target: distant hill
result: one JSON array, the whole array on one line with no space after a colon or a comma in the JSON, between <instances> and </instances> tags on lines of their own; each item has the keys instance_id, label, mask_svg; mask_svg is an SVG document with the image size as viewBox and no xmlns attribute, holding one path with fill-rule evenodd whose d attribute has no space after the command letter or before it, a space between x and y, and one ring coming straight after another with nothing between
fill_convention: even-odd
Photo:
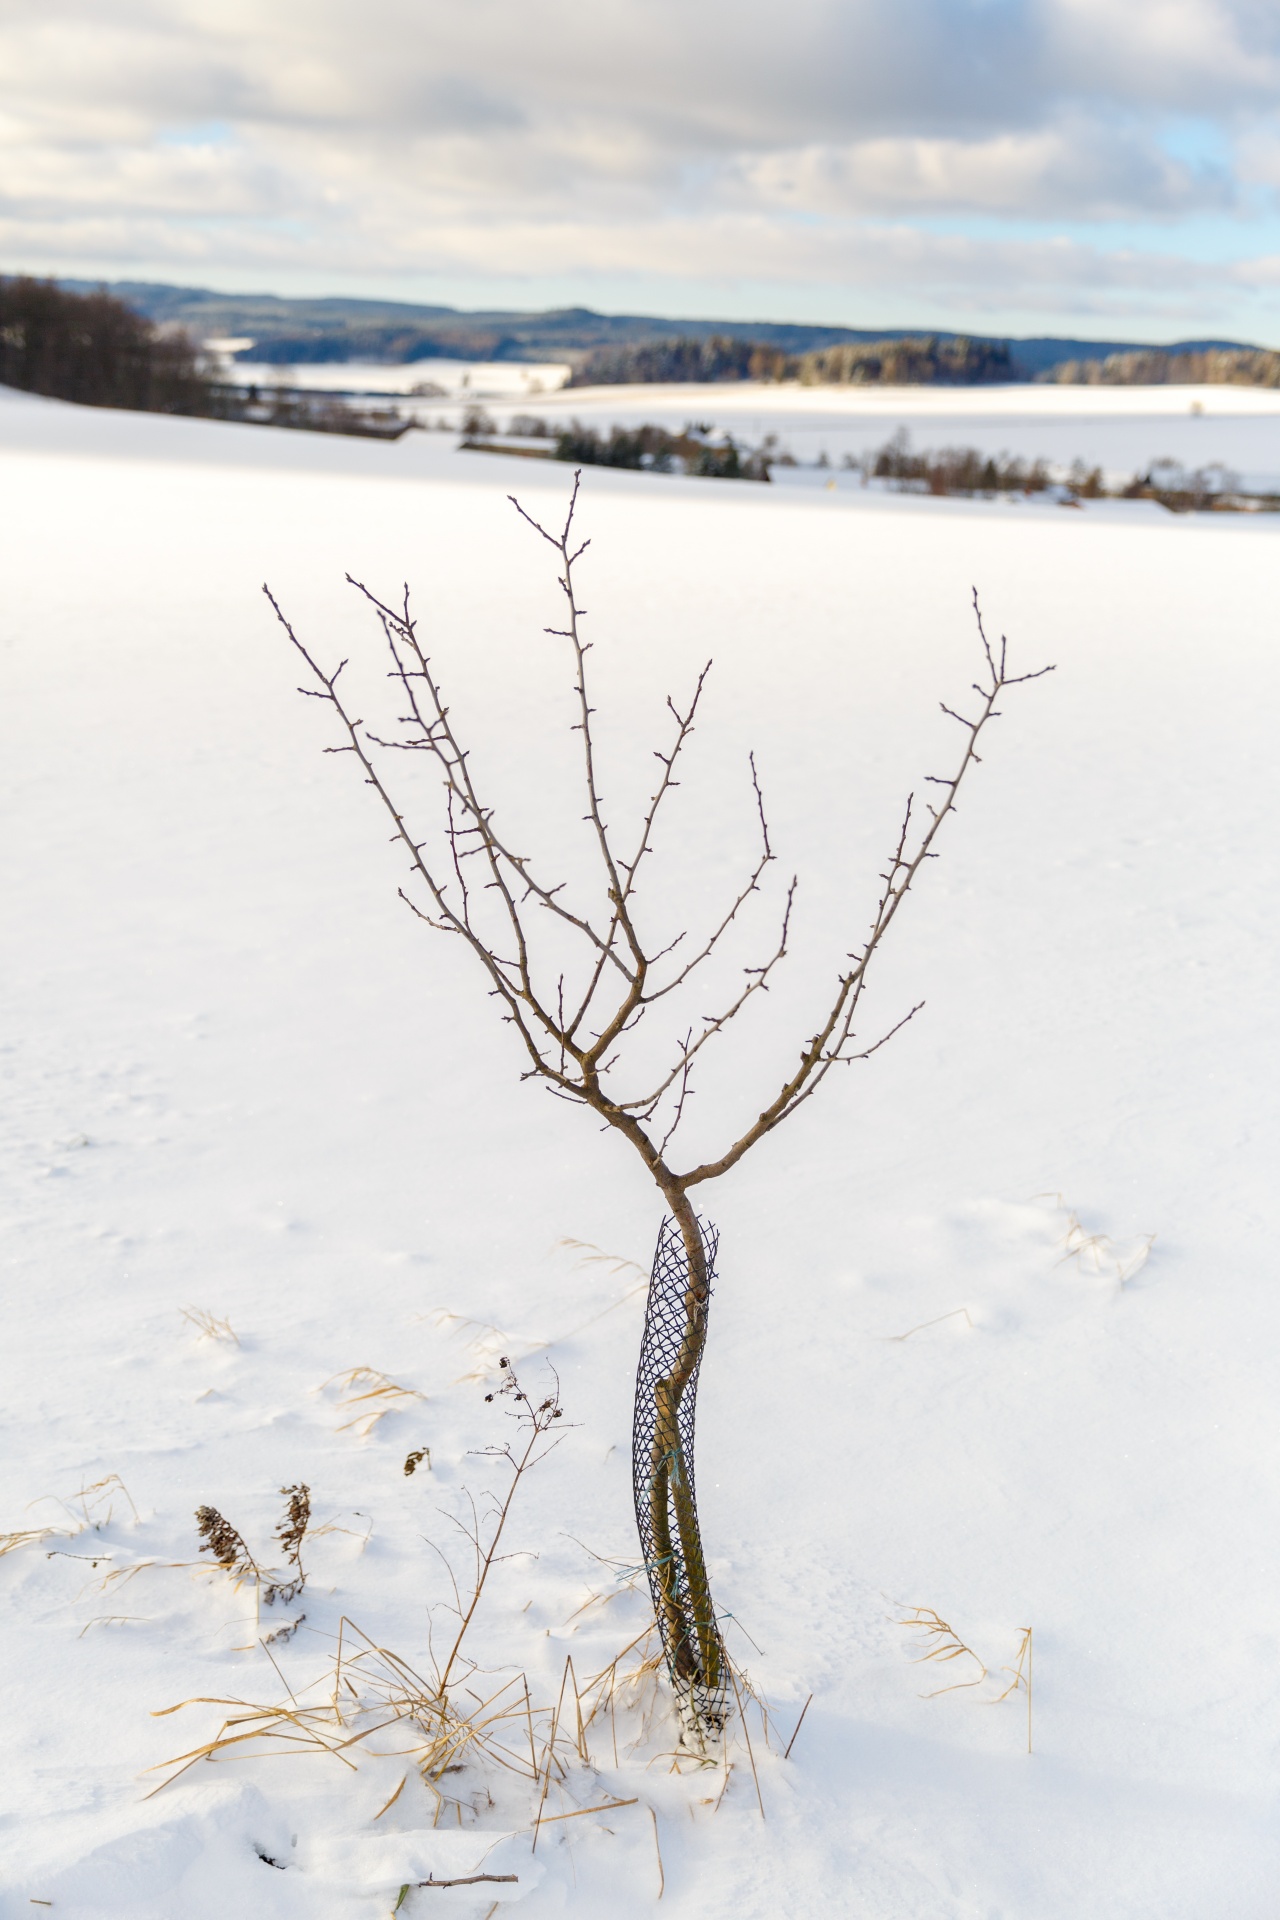
<instances>
[{"instance_id":1,"label":"distant hill","mask_svg":"<svg viewBox=\"0 0 1280 1920\"><path fill-rule=\"evenodd\" d=\"M582 307L540 313L463 311L444 306L346 298L290 299L268 294L234 294L149 282L119 281L107 291L156 324L183 326L199 336L252 339L242 357L279 364L366 359L400 363L443 357L471 360L562 360L574 365L593 352L655 343L729 341L747 349L765 346L788 356L925 338L944 344L968 338L976 346L1009 349L1009 378L1030 379L1066 361L1089 362L1150 350L1147 343L1043 337L1005 341L916 327L863 329L770 322L670 319L656 316L604 315ZM1195 339L1157 351L1187 354L1223 349L1247 350L1247 343ZM101 283L65 279L60 284L72 291L95 291Z\"/></svg>"}]
</instances>

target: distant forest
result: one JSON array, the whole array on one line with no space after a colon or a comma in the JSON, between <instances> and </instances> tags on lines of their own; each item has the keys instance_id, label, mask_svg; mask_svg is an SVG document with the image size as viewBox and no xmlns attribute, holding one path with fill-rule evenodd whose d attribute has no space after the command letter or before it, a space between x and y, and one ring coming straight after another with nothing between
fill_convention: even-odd
<instances>
[{"instance_id":1,"label":"distant forest","mask_svg":"<svg viewBox=\"0 0 1280 1920\"><path fill-rule=\"evenodd\" d=\"M1280 388L1280 352L1266 349L1229 348L1192 351L1149 349L1109 355L1101 361L1070 360L1040 375L1042 381L1058 384L1116 385L1217 384Z\"/></svg>"},{"instance_id":2,"label":"distant forest","mask_svg":"<svg viewBox=\"0 0 1280 1920\"><path fill-rule=\"evenodd\" d=\"M746 339L718 335L707 338L687 337L598 348L581 357L566 385L572 387L625 384L674 383L704 383L750 379L780 380L794 377L799 358L773 346Z\"/></svg>"},{"instance_id":3,"label":"distant forest","mask_svg":"<svg viewBox=\"0 0 1280 1920\"><path fill-rule=\"evenodd\" d=\"M465 360L566 361L575 366L596 350L646 347L679 341L747 343L750 353L769 348L791 361L830 347L867 347L878 353L888 344L957 338L944 329L881 326L874 329L772 321L675 319L654 315L603 314L583 306L538 312L461 310L446 306L341 297L289 298L263 293L236 294L150 282L120 281L107 291L158 325L186 327L196 339L233 339L235 357L284 365L309 361L371 360L398 363L443 356ZM1062 363L1102 361L1109 356L1150 350L1144 342L1041 336L1008 341L1012 379L1029 380ZM1248 351L1247 343L1220 339L1196 339L1177 343L1166 351L1180 354L1220 349ZM66 291L94 292L91 282L62 281ZM713 378L743 378L725 365ZM1006 343L976 339L974 345L997 348Z\"/></svg>"},{"instance_id":4,"label":"distant forest","mask_svg":"<svg viewBox=\"0 0 1280 1920\"><path fill-rule=\"evenodd\" d=\"M799 359L796 376L802 384L880 384L903 385L942 384L967 385L1010 381L1016 377L1008 343L963 337L947 338L933 337L890 340L863 345L840 345L808 352Z\"/></svg>"},{"instance_id":5,"label":"distant forest","mask_svg":"<svg viewBox=\"0 0 1280 1920\"><path fill-rule=\"evenodd\" d=\"M595 349L580 360L567 384L574 387L622 384L734 381L746 379L795 380L806 385L908 385L1007 382L1017 377L1007 342L933 336L837 344L794 355L759 341L717 335L709 339L687 338Z\"/></svg>"},{"instance_id":6,"label":"distant forest","mask_svg":"<svg viewBox=\"0 0 1280 1920\"><path fill-rule=\"evenodd\" d=\"M183 331L162 331L121 301L104 292L77 294L61 290L54 283L27 277L0 277L0 384L45 396L87 405L186 414L209 412L210 388L196 345Z\"/></svg>"},{"instance_id":7,"label":"distant forest","mask_svg":"<svg viewBox=\"0 0 1280 1920\"><path fill-rule=\"evenodd\" d=\"M569 387L627 384L791 381L810 386L970 386L1028 379L1080 385L1228 384L1280 390L1280 351L1222 342L1187 341L1165 349L1053 340L1011 342L944 334L854 336L849 330L763 324L742 334L700 323L603 316L577 309L540 316L466 316L449 309L396 308L396 303L260 300L247 303L190 290L123 286L114 292L22 276L0 276L0 384L80 404L257 421L267 419L257 392L216 372L203 347L211 324L263 325L267 338L229 340L240 353L285 365L298 360L412 360L437 356L522 358L541 351L574 362ZM271 423L386 436L396 427L390 416L357 417L350 409L297 402L268 409Z\"/></svg>"}]
</instances>

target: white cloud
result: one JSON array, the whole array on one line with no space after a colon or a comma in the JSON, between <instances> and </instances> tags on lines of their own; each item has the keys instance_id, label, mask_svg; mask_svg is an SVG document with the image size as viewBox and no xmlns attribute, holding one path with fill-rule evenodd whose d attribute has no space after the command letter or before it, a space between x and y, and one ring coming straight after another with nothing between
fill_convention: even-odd
<instances>
[{"instance_id":1,"label":"white cloud","mask_svg":"<svg viewBox=\"0 0 1280 1920\"><path fill-rule=\"evenodd\" d=\"M1049 237L960 247L901 223L933 216L1028 223L1162 221L1172 236L1185 215L1244 207L1242 195L1280 184L1274 102L1280 77L1280 13L1271 0L797 0L784 10L757 0L540 0L143 0L0 0L0 236L11 260L73 265L76 258L209 263L296 261L319 273L557 273L581 278L629 272L822 284L963 287L962 257L1078 304L1145 273L1158 291L1165 260L1104 242L1078 250L1070 273L1048 268L1069 256ZM1200 120L1240 147L1240 169L1187 157L1167 142L1170 116ZM1181 285L1208 285L1204 272L1184 260Z\"/></svg>"},{"instance_id":2,"label":"white cloud","mask_svg":"<svg viewBox=\"0 0 1280 1920\"><path fill-rule=\"evenodd\" d=\"M1230 204L1234 185L1220 170L1193 169L1156 145L1076 116L1070 123L1029 131L1007 131L988 139L882 138L845 146L780 150L744 161L740 173L744 189L768 205L834 212L911 210L922 212L976 211L1021 217L1114 220L1132 216L1136 209L1158 216Z\"/></svg>"}]
</instances>

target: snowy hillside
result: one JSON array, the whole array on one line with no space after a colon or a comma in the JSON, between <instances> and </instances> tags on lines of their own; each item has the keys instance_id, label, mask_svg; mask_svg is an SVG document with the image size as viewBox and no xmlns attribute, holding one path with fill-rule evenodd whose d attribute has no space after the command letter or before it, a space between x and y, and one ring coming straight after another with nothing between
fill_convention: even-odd
<instances>
[{"instance_id":1,"label":"snowy hillside","mask_svg":"<svg viewBox=\"0 0 1280 1920\"><path fill-rule=\"evenodd\" d=\"M516 1876L406 1894L401 1914L772 1920L856 1913L863 1920L1265 1920L1280 1869L1279 1306L1266 1202L1277 1159L1275 728L1275 520L1176 519L1142 503L1066 511L588 472L584 565L610 802L632 804L662 733L663 702L715 657L679 819L659 848L677 908L701 914L751 859L750 748L761 770L781 879L800 874L792 957L766 1003L707 1062L690 1149L760 1110L869 917L905 794L956 757L948 719L979 669L970 588L1023 667L1058 671L1011 694L935 862L892 930L862 1023L869 1042L921 999L924 1011L701 1196L722 1237L699 1416L699 1494L715 1592L733 1656L773 1711L719 1770L671 1770L672 1729L653 1686L594 1722L542 1788L465 1755L438 1802L416 1776L408 1721L342 1751L230 1749L147 1796L242 1708L281 1706L300 1742L332 1688L338 1635L423 1669L449 1632L446 1551L463 1568L466 1497L502 1487L502 1355L538 1393L559 1373L564 1437L521 1486L470 1643L480 1698L527 1674L535 1748L566 1679L599 1675L645 1630L627 1460L642 1291L661 1212L633 1154L531 1085L466 960L398 902L404 864L300 675L259 591L266 579L316 652L378 694L377 634L343 572L393 596L407 578L460 721L520 838L554 844L559 793L540 746L575 751L551 564L504 496L554 516L570 479L556 464L457 453L445 434L379 445L213 423L89 412L1 395L3 750L5 1313L0 1405L5 1460L0 1597L6 1711L0 1913L105 1920L383 1920L408 1882ZM265 1556L288 1488L306 1482L314 1505L303 1592L266 1610L198 1550L195 1509L214 1506ZM1013 1677L1032 1629L1032 1709ZM747 962L773 927L768 904L748 928ZM972 1655L924 1632L931 1609Z\"/></svg>"}]
</instances>

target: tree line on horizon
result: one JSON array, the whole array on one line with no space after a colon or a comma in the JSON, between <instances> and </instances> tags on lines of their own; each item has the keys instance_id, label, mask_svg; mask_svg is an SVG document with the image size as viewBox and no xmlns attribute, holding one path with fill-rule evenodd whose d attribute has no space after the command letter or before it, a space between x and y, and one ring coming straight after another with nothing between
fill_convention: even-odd
<instances>
[{"instance_id":1,"label":"tree line on horizon","mask_svg":"<svg viewBox=\"0 0 1280 1920\"><path fill-rule=\"evenodd\" d=\"M595 349L581 358L567 384L572 387L593 385L737 381L741 380L796 381L804 385L871 385L978 384L1011 381L1015 372L1008 343L959 337L949 339L932 336L837 344L797 354L745 338L715 336L705 339L693 337Z\"/></svg>"},{"instance_id":2,"label":"tree line on horizon","mask_svg":"<svg viewBox=\"0 0 1280 1920\"><path fill-rule=\"evenodd\" d=\"M1280 388L1280 351L1260 348L1215 348L1187 351L1149 349L1113 354L1096 361L1070 360L1047 370L1039 379L1047 383L1075 385L1236 385L1269 388Z\"/></svg>"},{"instance_id":3,"label":"tree line on horizon","mask_svg":"<svg viewBox=\"0 0 1280 1920\"><path fill-rule=\"evenodd\" d=\"M123 302L103 291L86 294L67 292L51 281L27 276L0 276L0 384L48 397L84 405L181 414L206 414L213 411L212 383L196 343L184 331L158 328Z\"/></svg>"}]
</instances>

